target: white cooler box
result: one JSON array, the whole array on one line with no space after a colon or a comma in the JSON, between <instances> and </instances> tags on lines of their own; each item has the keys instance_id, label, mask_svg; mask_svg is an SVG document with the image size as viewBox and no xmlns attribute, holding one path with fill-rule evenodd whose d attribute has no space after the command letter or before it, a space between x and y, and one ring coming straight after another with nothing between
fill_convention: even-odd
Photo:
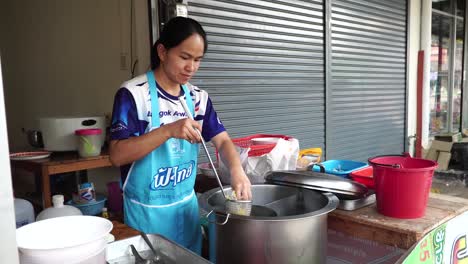
<instances>
[{"instance_id":1,"label":"white cooler box","mask_svg":"<svg viewBox=\"0 0 468 264\"><path fill-rule=\"evenodd\" d=\"M42 134L44 145L44 149L50 151L74 151L78 149L78 138L75 134L75 130L93 128L99 128L102 130L102 134L100 135L101 145L103 145L106 134L106 127L105 116L80 117L66 116L60 117L47 117L39 119L39 128Z\"/></svg>"}]
</instances>

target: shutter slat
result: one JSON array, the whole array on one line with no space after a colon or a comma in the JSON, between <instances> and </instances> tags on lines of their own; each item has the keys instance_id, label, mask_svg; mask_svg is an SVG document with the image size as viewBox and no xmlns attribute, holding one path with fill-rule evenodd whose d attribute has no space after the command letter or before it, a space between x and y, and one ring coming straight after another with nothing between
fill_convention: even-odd
<instances>
[{"instance_id":1,"label":"shutter slat","mask_svg":"<svg viewBox=\"0 0 468 264\"><path fill-rule=\"evenodd\" d=\"M406 94L406 1L387 3L383 1L333 0L331 4L331 53L330 78L328 93L328 119L326 123L327 151L327 159L347 159L365 161L370 157L381 154L400 153L404 150L405 134Z\"/></svg>"},{"instance_id":2,"label":"shutter slat","mask_svg":"<svg viewBox=\"0 0 468 264\"><path fill-rule=\"evenodd\" d=\"M291 1L287 0L269 1L230 0L188 0L188 15L202 24L208 36L208 50L195 77L190 81L209 93L216 111L232 138L259 133L277 133L289 135L298 138L301 148L323 147L325 142L324 119L325 106L324 101L324 44L323 1Z\"/></svg>"}]
</instances>

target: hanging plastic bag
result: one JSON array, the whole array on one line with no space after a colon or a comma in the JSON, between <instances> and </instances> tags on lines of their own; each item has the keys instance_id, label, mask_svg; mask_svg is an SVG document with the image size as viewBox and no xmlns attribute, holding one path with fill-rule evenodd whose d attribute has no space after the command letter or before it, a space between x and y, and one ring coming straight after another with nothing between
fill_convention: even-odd
<instances>
[{"instance_id":1,"label":"hanging plastic bag","mask_svg":"<svg viewBox=\"0 0 468 264\"><path fill-rule=\"evenodd\" d=\"M271 171L282 170L295 170L299 152L299 141L294 138L287 137L287 139L279 138L276 144L272 150L265 154L257 156L249 156L250 147L245 147L235 146L240 156L241 162L244 170L252 183L264 183L265 181L264 177ZM222 159L220 159L220 168L222 172L221 181L225 184L230 184L230 175L228 170Z\"/></svg>"}]
</instances>

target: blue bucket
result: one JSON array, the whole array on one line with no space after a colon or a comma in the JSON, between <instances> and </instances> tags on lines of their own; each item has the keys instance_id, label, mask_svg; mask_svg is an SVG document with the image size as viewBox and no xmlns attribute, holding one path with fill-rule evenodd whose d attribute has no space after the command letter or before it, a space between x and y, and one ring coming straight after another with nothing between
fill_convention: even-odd
<instances>
[{"instance_id":1,"label":"blue bucket","mask_svg":"<svg viewBox=\"0 0 468 264\"><path fill-rule=\"evenodd\" d=\"M81 211L83 215L92 215L92 216L101 214L102 213L102 209L104 206L107 199L104 195L97 194L96 197L96 201L91 202L83 204L77 204L72 201L74 200L69 200L66 205L70 205L73 206L77 208Z\"/></svg>"}]
</instances>

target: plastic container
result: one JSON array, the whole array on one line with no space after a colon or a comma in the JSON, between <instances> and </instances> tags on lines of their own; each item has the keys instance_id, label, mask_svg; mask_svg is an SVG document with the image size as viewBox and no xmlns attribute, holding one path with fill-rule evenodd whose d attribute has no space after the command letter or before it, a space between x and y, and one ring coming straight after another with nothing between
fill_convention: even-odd
<instances>
[{"instance_id":1,"label":"plastic container","mask_svg":"<svg viewBox=\"0 0 468 264\"><path fill-rule=\"evenodd\" d=\"M312 165L316 163L320 162L321 157L322 153L322 149L320 148L310 148L308 149L304 149L300 150L298 159L296 165L296 170L302 170L302 171L306 170Z\"/></svg>"},{"instance_id":2,"label":"plastic container","mask_svg":"<svg viewBox=\"0 0 468 264\"><path fill-rule=\"evenodd\" d=\"M408 153L403 156L394 155L373 157L368 160L372 166L374 178L378 212L384 215L397 218L409 219L422 217L425 213L429 193L431 186L433 173L438 164L431 160L415 158L410 157Z\"/></svg>"},{"instance_id":3,"label":"plastic container","mask_svg":"<svg viewBox=\"0 0 468 264\"><path fill-rule=\"evenodd\" d=\"M316 162L320 162L322 154L322 149L320 148L307 148L309 149L304 149L300 150L299 155L299 157L308 156L310 156L317 157L317 158Z\"/></svg>"},{"instance_id":4,"label":"plastic container","mask_svg":"<svg viewBox=\"0 0 468 264\"><path fill-rule=\"evenodd\" d=\"M350 178L351 178L357 182L361 183L368 187L369 188L374 189L373 169L372 166L367 166L365 168L353 171L350 174Z\"/></svg>"},{"instance_id":5,"label":"plastic container","mask_svg":"<svg viewBox=\"0 0 468 264\"><path fill-rule=\"evenodd\" d=\"M23 199L15 198L14 201L14 205L16 224L16 228L18 228L23 226L34 222L34 210L32 204L28 201Z\"/></svg>"},{"instance_id":6,"label":"plastic container","mask_svg":"<svg viewBox=\"0 0 468 264\"><path fill-rule=\"evenodd\" d=\"M91 202L82 204L77 204L72 201L74 200L71 200L67 201L67 204L73 206L77 208L81 211L83 215L92 215L92 216L96 215L100 215L107 199L104 195L97 194L96 197L96 201Z\"/></svg>"},{"instance_id":7,"label":"plastic container","mask_svg":"<svg viewBox=\"0 0 468 264\"><path fill-rule=\"evenodd\" d=\"M22 227L16 230L16 238L19 251L20 263L37 264L88 263L105 263L105 257L108 237L113 225L109 220L100 217L84 216L66 216L39 221Z\"/></svg>"},{"instance_id":8,"label":"plastic container","mask_svg":"<svg viewBox=\"0 0 468 264\"><path fill-rule=\"evenodd\" d=\"M336 175L342 177L347 178L351 172L365 167L369 165L368 164L364 162L353 161L349 160L328 160L321 163L324 167L325 169L325 173ZM320 172L320 167L318 166L313 166L313 171Z\"/></svg>"},{"instance_id":9,"label":"plastic container","mask_svg":"<svg viewBox=\"0 0 468 264\"><path fill-rule=\"evenodd\" d=\"M103 207L102 210L101 217L108 219L109 219L109 215L108 211L106 207Z\"/></svg>"},{"instance_id":10,"label":"plastic container","mask_svg":"<svg viewBox=\"0 0 468 264\"><path fill-rule=\"evenodd\" d=\"M96 197L94 184L91 182L83 182L85 183L78 184L78 192L75 194L73 194L73 200L75 204L83 204L96 201Z\"/></svg>"},{"instance_id":11,"label":"plastic container","mask_svg":"<svg viewBox=\"0 0 468 264\"><path fill-rule=\"evenodd\" d=\"M255 145L259 145L272 144L276 144L280 138L278 137L263 137L259 138L255 138L251 139L254 146Z\"/></svg>"},{"instance_id":12,"label":"plastic container","mask_svg":"<svg viewBox=\"0 0 468 264\"><path fill-rule=\"evenodd\" d=\"M75 131L75 135L77 135L79 139L78 148L79 155L84 158L89 157L97 156L101 154L102 141L101 139L102 129L98 128L93 129L80 129Z\"/></svg>"},{"instance_id":13,"label":"plastic container","mask_svg":"<svg viewBox=\"0 0 468 264\"><path fill-rule=\"evenodd\" d=\"M250 148L248 155L249 157L256 156L260 156L269 153L276 145L276 143L280 138L288 140L293 138L285 135L269 134L256 134L250 136L239 138L235 138L231 140L237 146L244 148ZM260 138L269 138L270 142L267 142L270 144L261 144L255 145L253 139L257 139L257 142L261 141ZM271 138L272 138L278 138L274 143Z\"/></svg>"},{"instance_id":14,"label":"plastic container","mask_svg":"<svg viewBox=\"0 0 468 264\"><path fill-rule=\"evenodd\" d=\"M108 199L108 207L109 211L114 212L119 212L123 211L123 197L122 192L120 188L120 183L116 181L115 182L111 182L107 183Z\"/></svg>"},{"instance_id":15,"label":"plastic container","mask_svg":"<svg viewBox=\"0 0 468 264\"><path fill-rule=\"evenodd\" d=\"M81 211L78 209L72 206L66 205L64 205L64 196L62 195L55 195L52 197L53 207L47 208L37 215L36 221L39 221L51 218L67 216L80 215L82 215Z\"/></svg>"}]
</instances>

